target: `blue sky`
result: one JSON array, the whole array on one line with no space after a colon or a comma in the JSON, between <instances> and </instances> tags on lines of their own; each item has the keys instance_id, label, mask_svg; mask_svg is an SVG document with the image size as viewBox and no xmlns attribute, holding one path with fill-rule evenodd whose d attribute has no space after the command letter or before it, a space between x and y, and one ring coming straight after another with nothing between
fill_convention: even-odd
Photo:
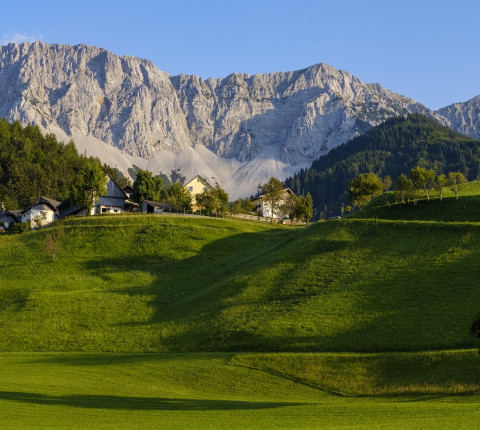
<instances>
[{"instance_id":1,"label":"blue sky","mask_svg":"<svg viewBox=\"0 0 480 430\"><path fill-rule=\"evenodd\" d=\"M2 21L0 25L0 43L40 40L48 43L71 44L83 43L102 47L120 55L126 54L151 60L161 69L171 74L195 74L205 77L224 77L233 72L260 73L297 70L322 62L350 72L366 82L377 82L391 90L413 98L433 109L469 99L480 94L480 0L382 0L285 1L281 0L207 1L142 1L94 1L88 0L52 1L24 0L2 4Z\"/></svg>"}]
</instances>

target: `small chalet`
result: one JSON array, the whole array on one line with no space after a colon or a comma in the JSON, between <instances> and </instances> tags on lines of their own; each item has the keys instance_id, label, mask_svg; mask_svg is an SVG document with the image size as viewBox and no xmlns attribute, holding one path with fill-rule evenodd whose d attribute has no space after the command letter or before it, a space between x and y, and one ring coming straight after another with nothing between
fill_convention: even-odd
<instances>
[{"instance_id":1,"label":"small chalet","mask_svg":"<svg viewBox=\"0 0 480 430\"><path fill-rule=\"evenodd\" d=\"M213 190L214 188L204 179L198 175L183 186L191 193L192 199L192 207L194 211L200 209L196 206L195 195L199 194L208 189Z\"/></svg>"},{"instance_id":2,"label":"small chalet","mask_svg":"<svg viewBox=\"0 0 480 430\"><path fill-rule=\"evenodd\" d=\"M254 212L258 215L264 217L272 217L270 203L266 200L264 194L250 200L254 205ZM293 191L289 188L287 188L282 191L283 197L279 203L280 207L288 195L294 195ZM282 212L279 208L276 208L273 214L273 218L280 219L285 218L286 214Z\"/></svg>"},{"instance_id":3,"label":"small chalet","mask_svg":"<svg viewBox=\"0 0 480 430\"><path fill-rule=\"evenodd\" d=\"M31 225L31 228L49 224L57 219L58 219L59 210L58 208L61 203L55 200L47 198L42 196L36 203L20 212L20 222L26 222L30 221Z\"/></svg>"},{"instance_id":4,"label":"small chalet","mask_svg":"<svg viewBox=\"0 0 480 430\"><path fill-rule=\"evenodd\" d=\"M19 223L21 219L21 210L14 210L10 211L6 210L2 210L0 213L0 224L1 222L6 230L10 225L15 223Z\"/></svg>"},{"instance_id":5,"label":"small chalet","mask_svg":"<svg viewBox=\"0 0 480 430\"><path fill-rule=\"evenodd\" d=\"M177 208L167 203L153 201L147 200L143 200L142 205L142 213L147 214L155 214L159 213L176 211L178 209Z\"/></svg>"}]
</instances>

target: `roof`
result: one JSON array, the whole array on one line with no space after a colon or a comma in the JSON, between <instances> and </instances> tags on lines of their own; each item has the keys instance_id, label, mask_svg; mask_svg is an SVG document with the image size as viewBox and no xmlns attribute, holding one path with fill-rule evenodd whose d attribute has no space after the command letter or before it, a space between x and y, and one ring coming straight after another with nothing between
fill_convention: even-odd
<instances>
[{"instance_id":1,"label":"roof","mask_svg":"<svg viewBox=\"0 0 480 430\"><path fill-rule=\"evenodd\" d=\"M107 174L107 176L118 188L124 194L125 198L129 198L128 197L124 189L119 186L118 184L110 174ZM108 195L108 188L107 190L107 194L102 196L103 197L111 197L109 196Z\"/></svg>"},{"instance_id":2,"label":"roof","mask_svg":"<svg viewBox=\"0 0 480 430\"><path fill-rule=\"evenodd\" d=\"M64 199L58 207L59 213L59 217L62 218L67 216L76 214L80 212L85 209L83 206L77 206L73 205L71 199Z\"/></svg>"},{"instance_id":3,"label":"roof","mask_svg":"<svg viewBox=\"0 0 480 430\"><path fill-rule=\"evenodd\" d=\"M19 223L21 210L16 210L8 211L10 210L0 211L0 218L7 217L9 216L18 222Z\"/></svg>"},{"instance_id":4,"label":"roof","mask_svg":"<svg viewBox=\"0 0 480 430\"><path fill-rule=\"evenodd\" d=\"M124 190L126 192L133 192L133 187L127 184L128 185L126 185L121 189Z\"/></svg>"},{"instance_id":5,"label":"roof","mask_svg":"<svg viewBox=\"0 0 480 430\"><path fill-rule=\"evenodd\" d=\"M185 187L196 179L200 179L204 184L212 189L214 188L202 177L200 175L196 175L193 179L184 184L184 188Z\"/></svg>"},{"instance_id":6,"label":"roof","mask_svg":"<svg viewBox=\"0 0 480 430\"><path fill-rule=\"evenodd\" d=\"M46 203L50 205L56 209L58 209L58 206L60 206L61 202L42 196L41 196L37 203Z\"/></svg>"},{"instance_id":7,"label":"roof","mask_svg":"<svg viewBox=\"0 0 480 430\"><path fill-rule=\"evenodd\" d=\"M250 199L252 202L256 200L262 199L266 196L263 194L256 197ZM293 191L289 188L285 188L285 189L281 190L285 192L288 194L294 195Z\"/></svg>"},{"instance_id":8,"label":"roof","mask_svg":"<svg viewBox=\"0 0 480 430\"><path fill-rule=\"evenodd\" d=\"M25 209L19 212L22 214L27 212L36 205L39 204L44 204L48 206L52 209L53 212L57 213L59 209L58 208L61 204L61 202L42 196L35 203Z\"/></svg>"}]
</instances>

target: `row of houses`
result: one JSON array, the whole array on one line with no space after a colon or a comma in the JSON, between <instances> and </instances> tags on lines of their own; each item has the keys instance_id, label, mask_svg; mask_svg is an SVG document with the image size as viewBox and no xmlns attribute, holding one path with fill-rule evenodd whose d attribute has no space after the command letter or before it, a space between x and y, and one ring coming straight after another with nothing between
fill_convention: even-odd
<instances>
[{"instance_id":1,"label":"row of houses","mask_svg":"<svg viewBox=\"0 0 480 430\"><path fill-rule=\"evenodd\" d=\"M30 222L31 228L49 224L52 222L67 216L76 216L87 215L87 210L83 207L73 205L69 198L61 202L42 196L34 204L23 210L6 210L2 207L0 214L0 221L6 229L13 223ZM120 187L109 174L106 185L107 193L99 198L92 209L89 215L109 213L113 214L126 212L126 201L131 197L133 190L131 186ZM196 195L213 188L205 179L198 175L183 186L192 194L192 210L198 210L195 200ZM170 212L176 209L169 203L144 200L141 207L143 213L155 213ZM271 217L271 208L262 195L253 199L254 212L260 216ZM278 211L273 214L274 218L280 218L284 215ZM285 196L293 192L289 189L285 189Z\"/></svg>"},{"instance_id":2,"label":"row of houses","mask_svg":"<svg viewBox=\"0 0 480 430\"><path fill-rule=\"evenodd\" d=\"M34 204L22 210L15 210L9 211L4 209L0 213L0 221L6 229L13 223L19 223L30 222L31 228L35 228L42 225L46 225L61 218L72 215L87 215L87 211L83 206L74 206L69 198L61 202L42 196L34 203ZM95 205L90 212L91 215L102 213L120 213L125 211L125 202L128 197L124 191L114 180L109 174L106 185L107 193L99 198Z\"/></svg>"},{"instance_id":3,"label":"row of houses","mask_svg":"<svg viewBox=\"0 0 480 430\"><path fill-rule=\"evenodd\" d=\"M30 222L31 228L35 228L41 225L46 225L61 218L74 215L79 216L88 214L84 207L73 205L69 198L61 202L42 196L34 204L23 210L6 210L2 207L0 214L0 221L6 229L13 223L17 223ZM126 212L126 202L131 196L133 192L133 188L128 185L121 188L112 177L108 174L106 185L107 192L99 198L96 202L89 215L110 213L113 214ZM185 185L186 189L192 194L192 202L195 211L195 195L200 193L206 189L213 189L213 187L203 178L198 175ZM158 213L175 210L173 206L168 203L144 200L141 207L142 213Z\"/></svg>"}]
</instances>

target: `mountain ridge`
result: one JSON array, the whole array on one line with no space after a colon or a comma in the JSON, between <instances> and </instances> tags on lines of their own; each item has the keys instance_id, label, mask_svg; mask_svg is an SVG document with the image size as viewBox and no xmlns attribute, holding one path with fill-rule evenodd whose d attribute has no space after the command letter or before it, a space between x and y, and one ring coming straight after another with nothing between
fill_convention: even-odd
<instances>
[{"instance_id":1,"label":"mountain ridge","mask_svg":"<svg viewBox=\"0 0 480 430\"><path fill-rule=\"evenodd\" d=\"M74 139L78 150L97 157L126 173L132 164L157 172L168 173L173 169L180 169L185 176L201 175L221 184L234 197L252 194L261 183L273 175L283 179L310 165L314 159L393 116L423 113L446 125L447 119L409 98L392 92L378 84L367 84L349 73L321 63L296 71L249 75L244 73L233 73L224 78L201 78L195 75L171 75L159 69L149 60L128 56L119 56L101 48L85 45L51 45L40 42L7 45L0 47L0 96L0 116L13 120L39 125L44 132L56 134L60 140Z\"/></svg>"}]
</instances>

